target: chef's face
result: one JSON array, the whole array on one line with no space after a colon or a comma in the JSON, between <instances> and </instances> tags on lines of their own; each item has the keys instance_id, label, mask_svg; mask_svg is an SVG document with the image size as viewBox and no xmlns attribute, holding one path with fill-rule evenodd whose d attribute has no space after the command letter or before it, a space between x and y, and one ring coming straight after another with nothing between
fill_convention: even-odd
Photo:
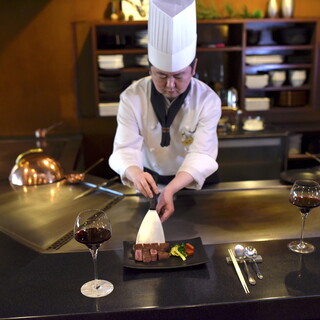
<instances>
[{"instance_id":1,"label":"chef's face","mask_svg":"<svg viewBox=\"0 0 320 320\"><path fill-rule=\"evenodd\" d=\"M159 92L169 99L173 99L177 97L184 92L187 88L189 84L191 79L195 74L197 59L195 59L194 63L190 66L176 72L166 72L159 69L151 65L149 72L152 78L154 84L158 92Z\"/></svg>"}]
</instances>

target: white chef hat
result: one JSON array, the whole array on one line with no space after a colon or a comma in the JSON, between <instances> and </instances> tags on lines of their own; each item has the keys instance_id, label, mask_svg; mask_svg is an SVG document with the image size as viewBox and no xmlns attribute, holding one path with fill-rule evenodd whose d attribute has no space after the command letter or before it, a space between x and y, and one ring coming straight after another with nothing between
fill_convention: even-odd
<instances>
[{"instance_id":1,"label":"white chef hat","mask_svg":"<svg viewBox=\"0 0 320 320\"><path fill-rule=\"evenodd\" d=\"M168 72L176 72L186 67L192 62L195 57L196 51L197 36L196 29L197 25L196 18L196 11L195 0L150 0L149 10L148 31L148 58L152 65L161 70Z\"/></svg>"}]
</instances>

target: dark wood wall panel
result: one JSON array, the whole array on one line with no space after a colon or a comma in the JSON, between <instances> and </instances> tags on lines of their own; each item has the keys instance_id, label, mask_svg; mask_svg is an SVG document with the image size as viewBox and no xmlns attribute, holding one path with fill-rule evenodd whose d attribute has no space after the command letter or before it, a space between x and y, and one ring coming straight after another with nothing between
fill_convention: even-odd
<instances>
[{"instance_id":1,"label":"dark wood wall panel","mask_svg":"<svg viewBox=\"0 0 320 320\"><path fill-rule=\"evenodd\" d=\"M92 162L103 153L106 157L111 153L113 137L116 126L115 117L93 120L79 119L77 110L74 52L72 37L72 21L95 20L103 19L104 12L108 4L107 0L12 0L8 1L0 1L0 19L1 23L0 42L0 68L1 72L0 87L0 136L11 136L32 135L38 127L47 127L53 123L62 121L63 125L55 130L60 133L65 133L79 131L83 133L85 138L85 156L87 163ZM301 3L297 1L296 16L320 16L320 4L318 0L306 0ZM265 8L266 0L248 1L231 0L227 2L239 8L246 4L250 10ZM216 0L215 3L218 8L222 8L225 2L224 0ZM107 167L107 172L112 174Z\"/></svg>"}]
</instances>

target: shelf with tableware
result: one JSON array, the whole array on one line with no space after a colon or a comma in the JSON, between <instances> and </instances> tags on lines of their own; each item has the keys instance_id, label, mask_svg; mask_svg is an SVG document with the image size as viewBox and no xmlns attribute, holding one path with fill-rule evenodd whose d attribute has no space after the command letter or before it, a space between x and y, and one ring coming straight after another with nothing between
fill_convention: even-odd
<instances>
[{"instance_id":1,"label":"shelf with tableware","mask_svg":"<svg viewBox=\"0 0 320 320\"><path fill-rule=\"evenodd\" d=\"M94 48L93 53L94 64L98 65L95 69L97 75L94 76L95 86L95 96L96 104L103 106L109 106L118 102L120 93L135 80L148 74L147 41L147 27L146 22L126 22L108 23L95 25L92 29L92 39Z\"/></svg>"},{"instance_id":2,"label":"shelf with tableware","mask_svg":"<svg viewBox=\"0 0 320 320\"><path fill-rule=\"evenodd\" d=\"M222 99L224 110L229 111L240 110L249 115L259 113L270 122L279 123L286 121L315 121L314 113L318 111L320 98L316 88L318 73L318 38L319 18L279 18L275 19L226 19L198 20L197 54L198 60L196 76L216 90ZM115 116L120 93L134 81L148 74L147 41L147 21L106 21L92 21L75 23L75 38L79 116L86 117ZM106 111L112 103L113 112ZM289 113L295 116L280 117Z\"/></svg>"},{"instance_id":3,"label":"shelf with tableware","mask_svg":"<svg viewBox=\"0 0 320 320\"><path fill-rule=\"evenodd\" d=\"M297 113L307 111L311 113L316 104L315 102L316 96L316 68L317 64L316 57L317 52L316 45L316 40L317 22L313 20L295 19L294 21L277 19L279 20L271 20L270 23L263 22L249 23L246 24L246 46L244 50L245 57L244 62L244 109L247 111L268 111L277 115L280 112L293 112Z\"/></svg>"}]
</instances>

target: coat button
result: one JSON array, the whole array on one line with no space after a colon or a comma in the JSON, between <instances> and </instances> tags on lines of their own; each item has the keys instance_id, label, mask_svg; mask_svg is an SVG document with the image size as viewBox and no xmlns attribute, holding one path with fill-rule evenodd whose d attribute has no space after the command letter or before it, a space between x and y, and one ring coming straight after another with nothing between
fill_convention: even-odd
<instances>
[{"instance_id":1,"label":"coat button","mask_svg":"<svg viewBox=\"0 0 320 320\"><path fill-rule=\"evenodd\" d=\"M154 124L150 126L151 131L152 130L155 130L157 128L157 124Z\"/></svg>"}]
</instances>

